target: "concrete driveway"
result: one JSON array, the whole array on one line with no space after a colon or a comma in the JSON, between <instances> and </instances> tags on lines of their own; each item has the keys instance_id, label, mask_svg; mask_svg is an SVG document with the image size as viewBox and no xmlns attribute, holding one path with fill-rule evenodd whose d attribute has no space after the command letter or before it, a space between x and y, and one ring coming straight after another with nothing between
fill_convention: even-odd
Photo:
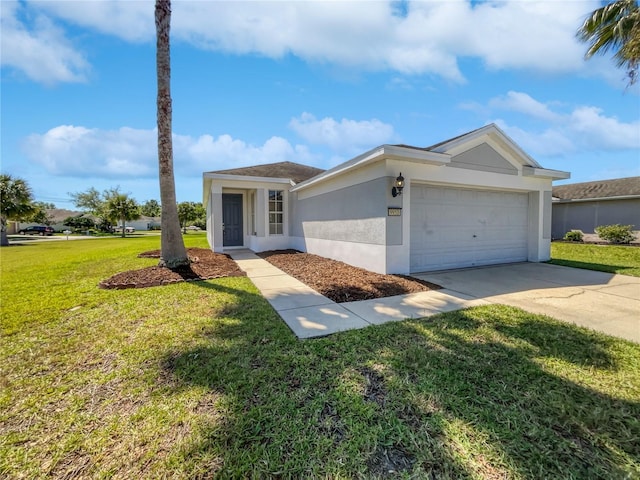
<instances>
[{"instance_id":1,"label":"concrete driveway","mask_svg":"<svg viewBox=\"0 0 640 480\"><path fill-rule=\"evenodd\" d=\"M412 275L445 287L451 295L462 294L493 303L499 303L519 307L530 312L548 315L552 317L640 343L640 278L539 263L522 263L433 273L415 274Z\"/></svg>"}]
</instances>

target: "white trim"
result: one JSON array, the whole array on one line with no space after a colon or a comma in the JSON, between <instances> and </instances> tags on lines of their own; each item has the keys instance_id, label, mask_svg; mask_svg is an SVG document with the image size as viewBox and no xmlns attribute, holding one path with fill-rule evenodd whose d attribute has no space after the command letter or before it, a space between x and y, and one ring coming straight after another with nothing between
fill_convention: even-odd
<instances>
[{"instance_id":1,"label":"white trim","mask_svg":"<svg viewBox=\"0 0 640 480\"><path fill-rule=\"evenodd\" d=\"M285 190L275 189L268 188L266 191L267 198L265 203L267 216L265 236L272 237L279 237L288 236L288 216L287 214L289 193ZM280 212L276 211L272 212L270 209L271 200L269 196L269 191L280 192L282 197L281 201L283 210ZM282 233L271 233L271 226L270 217L271 213L282 213Z\"/></svg>"},{"instance_id":2,"label":"white trim","mask_svg":"<svg viewBox=\"0 0 640 480\"><path fill-rule=\"evenodd\" d=\"M238 175L222 174L206 172L203 174L204 178L237 181L261 182L268 183L283 183L291 185L295 184L288 178L254 176Z\"/></svg>"},{"instance_id":3,"label":"white trim","mask_svg":"<svg viewBox=\"0 0 640 480\"><path fill-rule=\"evenodd\" d=\"M486 135L493 135L499 140L503 142L507 147L512 149L519 156L526 160L523 165L527 163L536 168L541 168L541 165L520 148L520 147L495 124L490 124L446 142L433 149L434 152L449 152L459 146L469 142L479 137Z\"/></svg>"},{"instance_id":4,"label":"white trim","mask_svg":"<svg viewBox=\"0 0 640 480\"><path fill-rule=\"evenodd\" d=\"M255 183L264 184L269 184L280 185L285 184L291 186L296 184L293 181L287 178L249 176L220 174L209 172L203 172L203 206L206 208L209 198L206 192L210 191L212 183L218 184L225 188L252 189L259 188Z\"/></svg>"},{"instance_id":5,"label":"white trim","mask_svg":"<svg viewBox=\"0 0 640 480\"><path fill-rule=\"evenodd\" d=\"M248 223L247 210L246 205L247 199L246 190L239 189L227 188L223 187L221 195L222 195L221 200L223 204L223 196L228 194L235 195L241 195L242 199L241 205L242 209L241 215L242 223L242 246L224 246L224 240L223 238L222 247L223 249L232 247L239 248L246 248L245 246L247 243L246 239L247 235ZM223 216L219 219L222 225Z\"/></svg>"},{"instance_id":6,"label":"white trim","mask_svg":"<svg viewBox=\"0 0 640 480\"><path fill-rule=\"evenodd\" d=\"M580 199L560 199L556 197L553 198L553 203L558 204L579 203L583 202L598 201L621 200L625 200L640 199L640 195L626 195L622 196L604 197L599 197Z\"/></svg>"},{"instance_id":7,"label":"white trim","mask_svg":"<svg viewBox=\"0 0 640 480\"><path fill-rule=\"evenodd\" d=\"M367 152L305 181L298 184L291 188L291 192L295 192L325 181L354 169L359 168L379 160L388 159L401 160L409 162L433 165L447 165L450 161L450 155L415 148L392 145L383 145Z\"/></svg>"},{"instance_id":8,"label":"white trim","mask_svg":"<svg viewBox=\"0 0 640 480\"><path fill-rule=\"evenodd\" d=\"M547 169L528 166L524 166L522 171L523 176L528 176L540 178L549 178L553 180L561 180L570 178L570 172Z\"/></svg>"}]
</instances>

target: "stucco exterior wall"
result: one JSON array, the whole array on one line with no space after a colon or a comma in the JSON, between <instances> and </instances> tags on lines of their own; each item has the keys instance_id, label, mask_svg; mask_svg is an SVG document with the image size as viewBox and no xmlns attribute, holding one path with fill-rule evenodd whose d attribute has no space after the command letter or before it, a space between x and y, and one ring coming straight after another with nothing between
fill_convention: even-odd
<instances>
[{"instance_id":1,"label":"stucco exterior wall","mask_svg":"<svg viewBox=\"0 0 640 480\"><path fill-rule=\"evenodd\" d=\"M384 245L386 240L386 198L385 193L387 181L384 177L364 182L359 184L314 196L296 200L292 209L290 228L292 236L326 240L331 240Z\"/></svg>"},{"instance_id":2,"label":"stucco exterior wall","mask_svg":"<svg viewBox=\"0 0 640 480\"><path fill-rule=\"evenodd\" d=\"M386 254L388 247L381 245L341 241L298 237L291 237L291 248L337 260L378 273L389 273L386 264Z\"/></svg>"},{"instance_id":3,"label":"stucco exterior wall","mask_svg":"<svg viewBox=\"0 0 640 480\"><path fill-rule=\"evenodd\" d=\"M597 226L614 224L633 225L635 230L640 230L640 199L624 199L622 200L608 200L565 202L555 202L552 206L552 238L557 239L563 238L566 233L571 230L580 230L586 233L594 233Z\"/></svg>"},{"instance_id":4,"label":"stucco exterior wall","mask_svg":"<svg viewBox=\"0 0 640 480\"><path fill-rule=\"evenodd\" d=\"M402 217L387 217L392 179L385 176L371 179L372 175L380 174L382 170L376 168L360 172L351 180L362 182L346 187L337 182L332 190L331 185L324 185L322 189L316 189L316 196L307 193L303 196L296 193L292 193L290 230L293 248L335 259L376 272L387 273L387 245L397 245L402 243ZM401 201L394 203L401 207Z\"/></svg>"}]
</instances>

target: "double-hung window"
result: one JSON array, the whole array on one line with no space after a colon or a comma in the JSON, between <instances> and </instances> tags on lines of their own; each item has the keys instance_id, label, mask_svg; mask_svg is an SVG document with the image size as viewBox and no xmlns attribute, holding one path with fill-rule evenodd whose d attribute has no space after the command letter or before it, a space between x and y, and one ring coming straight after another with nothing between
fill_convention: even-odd
<instances>
[{"instance_id":1,"label":"double-hung window","mask_svg":"<svg viewBox=\"0 0 640 480\"><path fill-rule=\"evenodd\" d=\"M283 190L269 190L269 235L283 235L284 211Z\"/></svg>"}]
</instances>

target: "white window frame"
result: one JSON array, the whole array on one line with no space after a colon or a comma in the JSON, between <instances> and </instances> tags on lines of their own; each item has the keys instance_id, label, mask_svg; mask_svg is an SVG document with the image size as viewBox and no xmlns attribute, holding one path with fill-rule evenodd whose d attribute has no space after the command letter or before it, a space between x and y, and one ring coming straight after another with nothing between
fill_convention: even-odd
<instances>
[{"instance_id":1,"label":"white window frame","mask_svg":"<svg viewBox=\"0 0 640 480\"><path fill-rule=\"evenodd\" d=\"M268 228L269 236L283 236L285 233L285 190L269 189L267 194L268 208ZM276 220L278 215L280 216L281 222L276 221L272 222L272 215L274 215ZM272 201L272 193L275 194L276 198ZM277 198L278 193L280 194L280 199ZM275 227L274 232L272 232L272 227ZM278 226L280 226L280 232L278 232ZM278 210L278 205L280 205L280 210Z\"/></svg>"}]
</instances>

